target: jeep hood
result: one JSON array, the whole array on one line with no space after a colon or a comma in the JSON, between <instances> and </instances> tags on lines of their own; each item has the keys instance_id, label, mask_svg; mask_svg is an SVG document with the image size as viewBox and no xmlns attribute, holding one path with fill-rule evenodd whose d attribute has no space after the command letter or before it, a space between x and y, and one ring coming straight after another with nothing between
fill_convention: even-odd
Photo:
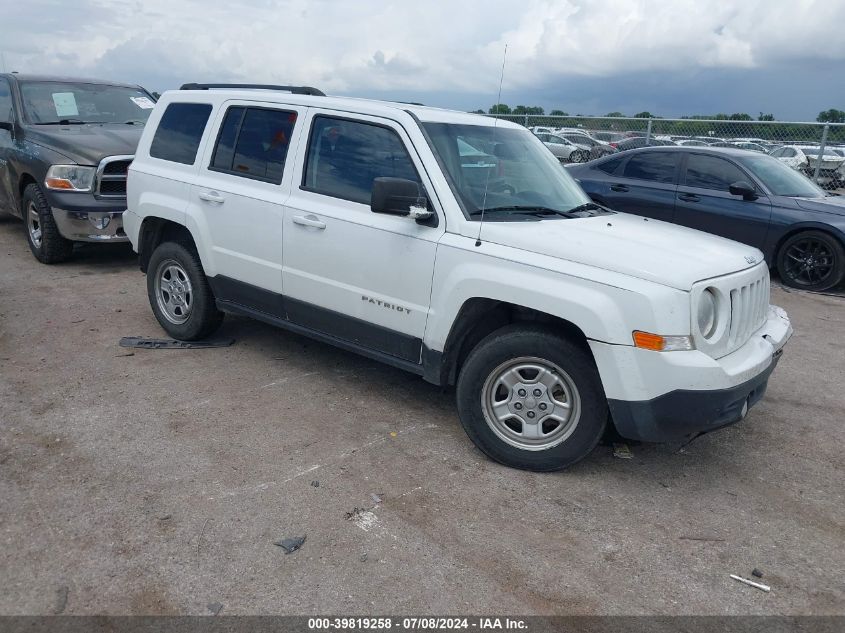
<instances>
[{"instance_id":1,"label":"jeep hood","mask_svg":"<svg viewBox=\"0 0 845 633\"><path fill-rule=\"evenodd\" d=\"M687 291L698 281L747 269L763 260L763 255L758 249L727 239L673 224L622 213L587 218L567 219L551 219L534 222L484 222L481 240L604 269Z\"/></svg>"},{"instance_id":2,"label":"jeep hood","mask_svg":"<svg viewBox=\"0 0 845 633\"><path fill-rule=\"evenodd\" d=\"M78 124L63 126L28 126L26 132L27 140L60 153L81 165L97 165L104 156L119 155L134 155L143 130L142 125L114 124Z\"/></svg>"}]
</instances>

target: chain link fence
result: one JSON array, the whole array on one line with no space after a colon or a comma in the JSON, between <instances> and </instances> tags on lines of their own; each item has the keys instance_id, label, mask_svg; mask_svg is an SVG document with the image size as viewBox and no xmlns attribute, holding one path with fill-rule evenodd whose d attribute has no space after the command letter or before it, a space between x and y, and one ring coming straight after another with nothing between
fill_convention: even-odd
<instances>
[{"instance_id":1,"label":"chain link fence","mask_svg":"<svg viewBox=\"0 0 845 633\"><path fill-rule=\"evenodd\" d=\"M784 122L780 121L750 121L726 119L696 119L637 118L499 114L490 116L515 122L532 130L546 142L557 142L561 139L582 149L571 154L573 161L591 160L606 154L638 147L660 145L678 145L732 147L769 154L805 175L827 190L845 187L845 123Z\"/></svg>"}]
</instances>

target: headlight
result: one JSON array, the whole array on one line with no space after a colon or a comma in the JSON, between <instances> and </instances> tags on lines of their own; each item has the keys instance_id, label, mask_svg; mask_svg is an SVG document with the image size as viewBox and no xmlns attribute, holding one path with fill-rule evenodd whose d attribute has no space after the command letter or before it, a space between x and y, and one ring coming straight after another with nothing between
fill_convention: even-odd
<instances>
[{"instance_id":1,"label":"headlight","mask_svg":"<svg viewBox=\"0 0 845 633\"><path fill-rule=\"evenodd\" d=\"M52 165L48 171L45 180L45 185L48 189L86 192L91 191L95 174L95 168L76 165Z\"/></svg>"},{"instance_id":2,"label":"headlight","mask_svg":"<svg viewBox=\"0 0 845 633\"><path fill-rule=\"evenodd\" d=\"M699 331L704 338L708 339L712 336L716 329L717 322L716 315L716 299L712 290L708 288L702 292L699 298L697 312L697 323Z\"/></svg>"}]
</instances>

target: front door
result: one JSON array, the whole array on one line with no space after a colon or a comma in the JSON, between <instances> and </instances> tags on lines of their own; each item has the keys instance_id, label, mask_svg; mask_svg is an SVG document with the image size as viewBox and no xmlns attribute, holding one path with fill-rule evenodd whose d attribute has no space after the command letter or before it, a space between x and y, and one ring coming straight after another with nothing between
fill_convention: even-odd
<instances>
[{"instance_id":1,"label":"front door","mask_svg":"<svg viewBox=\"0 0 845 633\"><path fill-rule=\"evenodd\" d=\"M675 210L675 222L679 224L738 241L762 249L765 244L771 215L771 205L767 196L760 190L755 200L748 200L730 193L729 188L732 183L743 181L753 185L754 180L733 162L720 156L691 153L687 155L683 178L678 186Z\"/></svg>"},{"instance_id":2,"label":"front door","mask_svg":"<svg viewBox=\"0 0 845 633\"><path fill-rule=\"evenodd\" d=\"M342 117L312 109L307 116L308 138L301 143L284 222L283 237L285 305L288 318L301 325L407 361L420 362L422 341L429 309L432 276L437 242L445 229L442 211L435 209L440 219L436 226L421 224L406 217L373 213L369 207L373 180L381 175L418 181L422 191L433 191L410 140L400 124L389 120L359 115Z\"/></svg>"},{"instance_id":3,"label":"front door","mask_svg":"<svg viewBox=\"0 0 845 633\"><path fill-rule=\"evenodd\" d=\"M0 128L0 210L19 216L19 211L14 208L14 200L12 180L9 162L14 144L13 132ZM0 78L0 122L13 123L14 119L14 113L9 83L5 78Z\"/></svg>"}]
</instances>

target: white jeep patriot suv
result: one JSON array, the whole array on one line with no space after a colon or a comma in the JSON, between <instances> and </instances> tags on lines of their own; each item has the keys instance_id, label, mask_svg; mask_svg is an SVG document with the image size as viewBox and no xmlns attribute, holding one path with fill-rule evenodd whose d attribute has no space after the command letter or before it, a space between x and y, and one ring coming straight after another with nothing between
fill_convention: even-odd
<instances>
[{"instance_id":1,"label":"white jeep patriot suv","mask_svg":"<svg viewBox=\"0 0 845 633\"><path fill-rule=\"evenodd\" d=\"M601 438L609 420L623 437L646 441L678 439L738 422L761 397L792 329L784 311L769 304L769 273L759 250L690 229L611 211L593 204L540 141L519 125L478 116L412 105L330 97L306 87L191 84L163 95L151 115L130 168L124 227L146 273L149 301L159 322L172 337L185 340L204 338L217 328L226 312L253 317L411 371L440 386L455 385L460 421L473 442L491 458L514 467L542 471L564 468L587 455Z\"/></svg>"}]
</instances>

